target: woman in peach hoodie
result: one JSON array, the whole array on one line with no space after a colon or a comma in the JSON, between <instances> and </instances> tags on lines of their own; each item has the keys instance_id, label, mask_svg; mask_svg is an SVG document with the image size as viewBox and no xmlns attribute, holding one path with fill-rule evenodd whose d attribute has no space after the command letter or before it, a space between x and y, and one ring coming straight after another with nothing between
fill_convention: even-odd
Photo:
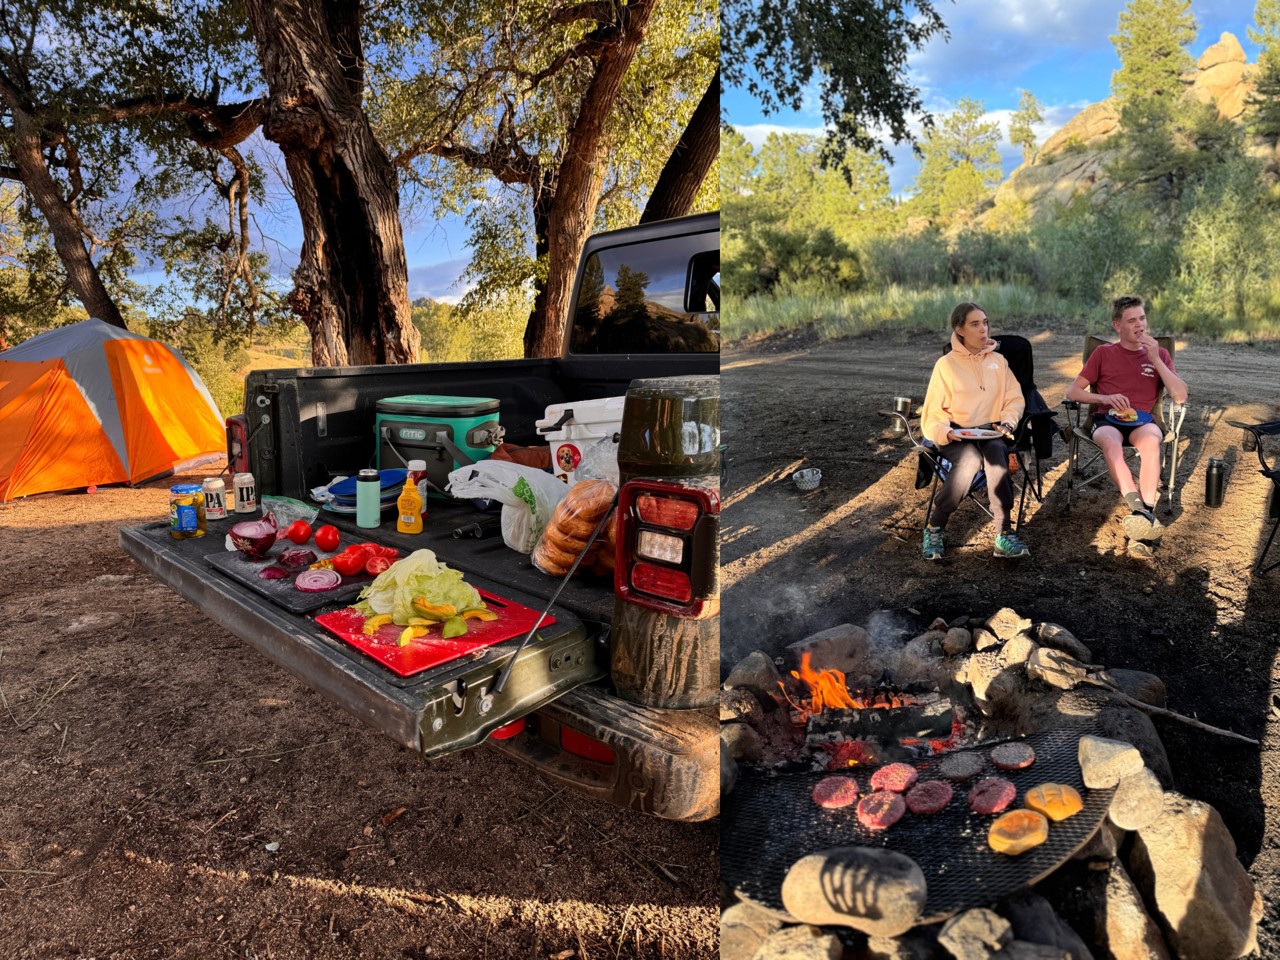
<instances>
[{"instance_id":1,"label":"woman in peach hoodie","mask_svg":"<svg viewBox=\"0 0 1280 960\"><path fill-rule=\"evenodd\" d=\"M1011 529L1013 490L1008 469L1008 446L1025 405L1019 384L990 334L986 312L977 303L963 302L951 312L952 349L935 364L921 412L921 431L953 466L934 503L924 531L923 548L925 560L941 559L945 551L944 528L949 518L962 501L979 471L985 471L989 502L995 528L994 554L999 557L1029 557L1029 550ZM986 440L964 439L956 430L979 428L998 431L1002 436Z\"/></svg>"}]
</instances>

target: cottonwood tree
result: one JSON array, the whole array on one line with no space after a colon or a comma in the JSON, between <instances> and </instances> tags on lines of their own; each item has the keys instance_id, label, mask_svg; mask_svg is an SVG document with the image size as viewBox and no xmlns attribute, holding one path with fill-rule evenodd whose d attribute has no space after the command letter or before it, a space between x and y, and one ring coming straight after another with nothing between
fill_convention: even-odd
<instances>
[{"instance_id":1,"label":"cottonwood tree","mask_svg":"<svg viewBox=\"0 0 1280 960\"><path fill-rule=\"evenodd\" d=\"M725 82L734 87L745 87L767 114L800 108L816 82L820 93L821 112L829 132L822 156L824 163L839 163L849 149L878 153L886 162L890 158L879 137L886 136L894 142L915 141L908 124L915 115L928 120L918 88L908 78L907 57L936 35L946 35L945 25L930 0L722 0L722 59Z\"/></svg>"},{"instance_id":2,"label":"cottonwood tree","mask_svg":"<svg viewBox=\"0 0 1280 960\"><path fill-rule=\"evenodd\" d=\"M532 288L534 302L524 340L525 356L558 355L579 253L592 229L634 223L679 138L708 170L714 165L705 117L715 84L719 27L713 7L704 0L557 3L537 2L516 6L495 0L457 0L443 5L406 2L399 19L419 25L421 31L397 30L385 8L378 28L388 50L370 110L396 167L435 204L437 212L465 212L472 230L471 288L461 302L464 311L502 299L522 283ZM693 205L703 208L716 204L703 182ZM695 175L671 192L688 198Z\"/></svg>"},{"instance_id":3,"label":"cottonwood tree","mask_svg":"<svg viewBox=\"0 0 1280 960\"><path fill-rule=\"evenodd\" d=\"M1030 92L1022 89L1018 108L1010 119L1009 138L1011 143L1023 147L1023 164L1030 163L1037 141L1033 126L1043 120L1040 101Z\"/></svg>"}]
</instances>

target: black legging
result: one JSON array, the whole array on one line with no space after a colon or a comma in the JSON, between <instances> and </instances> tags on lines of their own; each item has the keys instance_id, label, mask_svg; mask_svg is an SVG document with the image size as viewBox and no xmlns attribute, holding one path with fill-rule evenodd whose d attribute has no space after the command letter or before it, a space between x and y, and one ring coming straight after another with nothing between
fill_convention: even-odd
<instances>
[{"instance_id":1,"label":"black legging","mask_svg":"<svg viewBox=\"0 0 1280 960\"><path fill-rule=\"evenodd\" d=\"M1009 531L1013 500L1013 490L1008 469L1008 450L1004 438L981 441L968 440L949 443L939 447L939 453L952 463L952 469L935 500L929 522L934 527L944 527L971 487L974 479L980 470L985 470L990 508L997 532Z\"/></svg>"}]
</instances>

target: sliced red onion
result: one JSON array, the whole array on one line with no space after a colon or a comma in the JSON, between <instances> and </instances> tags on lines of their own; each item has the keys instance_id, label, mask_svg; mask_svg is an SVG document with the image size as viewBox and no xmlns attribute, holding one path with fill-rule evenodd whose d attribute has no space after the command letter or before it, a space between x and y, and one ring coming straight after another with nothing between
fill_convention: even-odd
<instances>
[{"instance_id":1,"label":"sliced red onion","mask_svg":"<svg viewBox=\"0 0 1280 960\"><path fill-rule=\"evenodd\" d=\"M298 574L294 582L296 589L305 592L322 592L334 589L342 583L342 577L334 570L322 568L305 570Z\"/></svg>"},{"instance_id":2,"label":"sliced red onion","mask_svg":"<svg viewBox=\"0 0 1280 960\"><path fill-rule=\"evenodd\" d=\"M272 580L282 579L290 576L290 571L283 567L275 564L272 564L259 571L258 576L263 579Z\"/></svg>"},{"instance_id":3,"label":"sliced red onion","mask_svg":"<svg viewBox=\"0 0 1280 960\"><path fill-rule=\"evenodd\" d=\"M284 549L277 558L278 563L291 570L298 570L308 567L318 559L316 553L304 547L297 546Z\"/></svg>"},{"instance_id":4,"label":"sliced red onion","mask_svg":"<svg viewBox=\"0 0 1280 960\"><path fill-rule=\"evenodd\" d=\"M240 522L234 525L228 532L229 537L236 548L253 560L261 560L276 542L277 525L273 514L268 513L260 519Z\"/></svg>"}]
</instances>

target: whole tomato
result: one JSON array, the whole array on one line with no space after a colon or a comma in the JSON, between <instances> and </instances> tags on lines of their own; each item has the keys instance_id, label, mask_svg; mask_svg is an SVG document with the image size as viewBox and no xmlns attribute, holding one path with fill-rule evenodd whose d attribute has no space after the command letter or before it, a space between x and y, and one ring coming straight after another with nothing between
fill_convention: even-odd
<instances>
[{"instance_id":1,"label":"whole tomato","mask_svg":"<svg viewBox=\"0 0 1280 960\"><path fill-rule=\"evenodd\" d=\"M303 520L296 520L286 529L285 534L293 543L300 545L307 543L312 538L312 526Z\"/></svg>"},{"instance_id":2,"label":"whole tomato","mask_svg":"<svg viewBox=\"0 0 1280 960\"><path fill-rule=\"evenodd\" d=\"M323 551L328 552L335 550L338 546L340 542L340 531L335 527L331 525L323 525L315 531L315 543L317 547Z\"/></svg>"},{"instance_id":3,"label":"whole tomato","mask_svg":"<svg viewBox=\"0 0 1280 960\"><path fill-rule=\"evenodd\" d=\"M364 557L361 553L342 552L331 558L335 569L341 576L354 576L362 572L364 568Z\"/></svg>"}]
</instances>

